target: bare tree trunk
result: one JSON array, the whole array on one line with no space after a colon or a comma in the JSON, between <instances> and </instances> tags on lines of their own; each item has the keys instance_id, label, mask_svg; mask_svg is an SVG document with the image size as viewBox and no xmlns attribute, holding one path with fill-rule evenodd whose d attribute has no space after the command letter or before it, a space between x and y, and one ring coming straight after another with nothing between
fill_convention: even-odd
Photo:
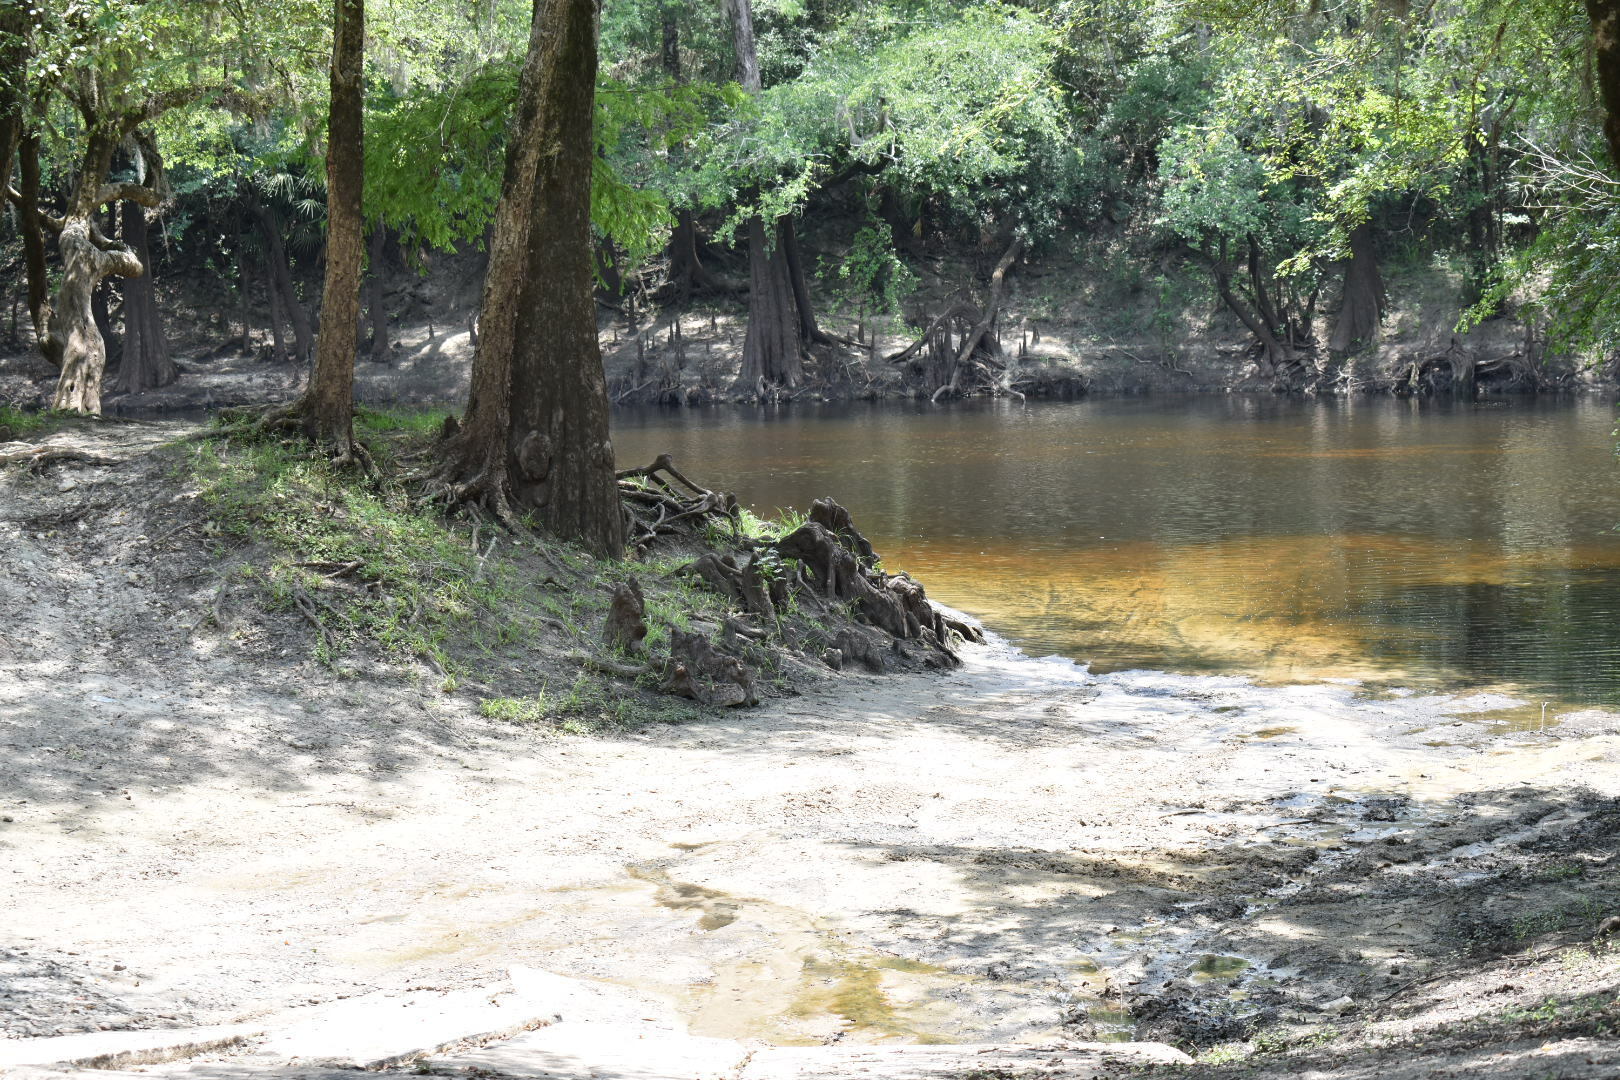
<instances>
[{"instance_id":1,"label":"bare tree trunk","mask_svg":"<svg viewBox=\"0 0 1620 1080\"><path fill-rule=\"evenodd\" d=\"M274 272L267 258L264 265L269 327L272 338L272 358L274 363L281 364L288 360L288 356L282 327L284 312Z\"/></svg>"},{"instance_id":2,"label":"bare tree trunk","mask_svg":"<svg viewBox=\"0 0 1620 1080\"><path fill-rule=\"evenodd\" d=\"M101 336L109 365L116 365L119 359L119 342L113 332L110 312L112 293L112 284L104 277L92 291L91 306L92 316L96 329Z\"/></svg>"},{"instance_id":3,"label":"bare tree trunk","mask_svg":"<svg viewBox=\"0 0 1620 1080\"><path fill-rule=\"evenodd\" d=\"M782 248L785 256L799 322L800 341L821 344L831 344L832 340L819 327L814 312L802 263L795 225L791 216L778 219L778 243Z\"/></svg>"},{"instance_id":4,"label":"bare tree trunk","mask_svg":"<svg viewBox=\"0 0 1620 1080\"><path fill-rule=\"evenodd\" d=\"M244 234L239 219L236 238L237 268L241 326L240 351L243 356L251 354L251 316L248 261L246 251Z\"/></svg>"},{"instance_id":5,"label":"bare tree trunk","mask_svg":"<svg viewBox=\"0 0 1620 1080\"><path fill-rule=\"evenodd\" d=\"M1340 309L1329 344L1330 352L1345 354L1369 342L1377 331L1385 309L1385 292L1376 257L1371 227L1364 223L1355 227L1350 236L1350 258L1345 271Z\"/></svg>"},{"instance_id":6,"label":"bare tree trunk","mask_svg":"<svg viewBox=\"0 0 1620 1080\"><path fill-rule=\"evenodd\" d=\"M63 359L61 373L51 406L57 410L99 415L106 358L105 344L93 316L92 303L96 286L108 273L137 278L145 269L131 252L114 248L103 250L93 239L89 216L69 218L57 240L63 266L62 277L53 308L51 333Z\"/></svg>"},{"instance_id":7,"label":"bare tree trunk","mask_svg":"<svg viewBox=\"0 0 1620 1080\"><path fill-rule=\"evenodd\" d=\"M747 222L750 269L749 313L741 365L732 392L751 397L763 397L773 388L794 389L804 382L799 320L794 300L790 271L783 246L769 244L763 220L756 216Z\"/></svg>"},{"instance_id":8,"label":"bare tree trunk","mask_svg":"<svg viewBox=\"0 0 1620 1080\"><path fill-rule=\"evenodd\" d=\"M312 379L296 409L302 413L304 431L313 441L332 448L339 463L356 459L353 431L353 381L358 344L361 274L365 244L362 220L364 0L334 0L334 36L330 72L329 130L326 160L328 223L321 320Z\"/></svg>"},{"instance_id":9,"label":"bare tree trunk","mask_svg":"<svg viewBox=\"0 0 1620 1080\"><path fill-rule=\"evenodd\" d=\"M369 242L367 282L367 305L370 334L370 351L372 361L386 364L390 358L389 319L386 304L384 269L386 255L387 233L386 226L379 222L373 226Z\"/></svg>"},{"instance_id":10,"label":"bare tree trunk","mask_svg":"<svg viewBox=\"0 0 1620 1080\"><path fill-rule=\"evenodd\" d=\"M120 366L112 388L120 392L137 393L172 383L178 375L163 329L152 277L149 273L126 281L123 288L124 330ZM144 208L133 202L125 202L121 209L121 236L138 260L150 268L150 256Z\"/></svg>"},{"instance_id":11,"label":"bare tree trunk","mask_svg":"<svg viewBox=\"0 0 1620 1080\"><path fill-rule=\"evenodd\" d=\"M556 150L541 157L534 194L525 295L519 314L512 378L513 491L519 506L532 507L549 531L576 540L600 556L619 557L625 539L608 424L609 405L597 334L591 260L591 177L594 154L594 90L597 66L595 0L546 0L545 19L553 27L542 64L540 121L545 145Z\"/></svg>"},{"instance_id":12,"label":"bare tree trunk","mask_svg":"<svg viewBox=\"0 0 1620 1080\"><path fill-rule=\"evenodd\" d=\"M97 285L109 274L134 278L146 272L142 263L128 248L105 239L94 221L100 206L126 199L156 206L157 195L146 187L105 184L118 145L134 124L125 125L121 122L101 121L92 127L75 188L57 240L63 275L53 306L49 331L62 356L61 373L53 401L53 409L99 415L106 358L105 343L94 319L93 300Z\"/></svg>"},{"instance_id":13,"label":"bare tree trunk","mask_svg":"<svg viewBox=\"0 0 1620 1080\"><path fill-rule=\"evenodd\" d=\"M262 208L256 208L255 213L266 248L266 269L270 276L271 286L279 296L281 310L292 328L295 361L300 364L307 363L315 349L315 332L308 314L297 296L290 265L281 233L272 216Z\"/></svg>"},{"instance_id":14,"label":"bare tree trunk","mask_svg":"<svg viewBox=\"0 0 1620 1080\"><path fill-rule=\"evenodd\" d=\"M1620 0L1586 0L1586 6L1594 33L1594 57L1598 85L1605 109L1604 133L1611 157L1611 168L1620 174Z\"/></svg>"},{"instance_id":15,"label":"bare tree trunk","mask_svg":"<svg viewBox=\"0 0 1620 1080\"><path fill-rule=\"evenodd\" d=\"M599 555L617 557L624 548L624 527L608 434L608 400L597 340L591 269L590 207L596 58L595 0L536 0L528 55L524 67L479 321L481 333L466 421L447 472L463 481L450 490L452 498L479 498L508 515L514 506L532 509L549 530L575 540Z\"/></svg>"},{"instance_id":16,"label":"bare tree trunk","mask_svg":"<svg viewBox=\"0 0 1620 1080\"><path fill-rule=\"evenodd\" d=\"M774 388L794 389L804 382L802 346L808 330L818 335L802 276L796 281L789 253L794 238L790 219L775 221L768 235L764 222L756 217L747 222L750 270L749 318L741 364L732 392L750 396L763 396ZM746 92L758 97L763 91L754 34L751 0L725 0L732 31L738 81Z\"/></svg>"},{"instance_id":17,"label":"bare tree trunk","mask_svg":"<svg viewBox=\"0 0 1620 1080\"><path fill-rule=\"evenodd\" d=\"M54 367L61 367L62 360L60 344L51 336L52 310L49 294L49 277L46 260L46 243L43 224L39 210L41 175L39 158L40 137L37 131L29 131L21 137L18 154L20 181L19 222L24 248L30 318L34 329L37 345L43 357Z\"/></svg>"}]
</instances>

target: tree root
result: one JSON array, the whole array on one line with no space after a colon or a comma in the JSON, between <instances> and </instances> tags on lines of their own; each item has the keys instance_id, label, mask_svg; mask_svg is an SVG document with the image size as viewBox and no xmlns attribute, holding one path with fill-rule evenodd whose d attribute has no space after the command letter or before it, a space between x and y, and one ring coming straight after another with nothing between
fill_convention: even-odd
<instances>
[{"instance_id":1,"label":"tree root","mask_svg":"<svg viewBox=\"0 0 1620 1080\"><path fill-rule=\"evenodd\" d=\"M32 444L24 442L0 443L0 466L22 463L27 464L31 471L37 471L49 464L60 462L72 462L100 466L113 466L120 463L118 459L111 458L74 448L47 444Z\"/></svg>"}]
</instances>

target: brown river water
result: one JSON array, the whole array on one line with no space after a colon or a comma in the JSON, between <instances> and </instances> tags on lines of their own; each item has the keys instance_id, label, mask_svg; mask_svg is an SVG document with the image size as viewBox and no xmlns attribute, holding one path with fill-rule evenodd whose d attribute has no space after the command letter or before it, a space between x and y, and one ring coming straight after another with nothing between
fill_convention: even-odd
<instances>
[{"instance_id":1,"label":"brown river water","mask_svg":"<svg viewBox=\"0 0 1620 1080\"><path fill-rule=\"evenodd\" d=\"M1136 668L1248 674L1269 682L1346 678L1419 688L1497 687L1560 704L1620 704L1620 504L1613 403L1592 399L1451 404L1387 399L1312 401L1247 397L1157 398L1052 403L975 402L944 406L857 405L619 412L614 445L621 464L641 464L666 451L699 483L731 490L762 514L830 495L848 506L889 567L923 579L934 598L970 613L1032 654L1062 654L1102 672Z\"/></svg>"}]
</instances>

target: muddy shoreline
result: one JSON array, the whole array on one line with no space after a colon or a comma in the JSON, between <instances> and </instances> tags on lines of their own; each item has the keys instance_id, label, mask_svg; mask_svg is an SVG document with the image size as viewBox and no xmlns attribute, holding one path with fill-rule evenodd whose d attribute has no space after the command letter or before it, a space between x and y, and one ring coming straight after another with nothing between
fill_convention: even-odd
<instances>
[{"instance_id":1,"label":"muddy shoreline","mask_svg":"<svg viewBox=\"0 0 1620 1080\"><path fill-rule=\"evenodd\" d=\"M1595 938L1620 883L1620 716L1597 709L1562 712L1543 728L1529 703L1502 696L1374 693L1350 683L1260 687L1242 678L1131 671L1096 676L1065 660L1028 658L1002 643L967 649L965 668L940 676L846 676L753 709L591 738L549 736L481 715L477 698L359 663L330 668L206 623L207 581L167 585L138 519L105 521L90 541L82 522L104 473L71 464L13 478L0 606L25 615L0 631L8 675L0 682L0 847L13 934L0 944L0 1031L8 1038L241 1020L377 991L484 986L516 964L630 987L667 1003L696 1034L773 1045L1141 1039L1172 1042L1220 1070L1223 1053L1372 1062L1384 1077L1386 1046L1496 1054L1516 1039L1550 1040L1601 1064L1620 1053L1579 1042L1612 1013L1620 956ZM1566 1023L1546 1002L1579 1002L1610 995ZM130 429L154 445L173 434L162 426Z\"/></svg>"}]
</instances>

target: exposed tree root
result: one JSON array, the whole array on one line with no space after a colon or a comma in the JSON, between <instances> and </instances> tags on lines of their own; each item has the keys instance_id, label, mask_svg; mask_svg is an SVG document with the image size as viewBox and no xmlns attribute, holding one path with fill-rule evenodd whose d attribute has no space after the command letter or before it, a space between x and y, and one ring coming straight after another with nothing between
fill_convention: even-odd
<instances>
[{"instance_id":1,"label":"exposed tree root","mask_svg":"<svg viewBox=\"0 0 1620 1080\"><path fill-rule=\"evenodd\" d=\"M1007 275L1023 249L1022 240L1014 238L996 264L991 274L989 295L983 309L960 297L930 322L922 334L911 346L885 357L889 363L905 363L912 381L936 402L942 398L978 394L1024 396L1016 387L1011 364L1004 356L999 342L994 334Z\"/></svg>"},{"instance_id":2,"label":"exposed tree root","mask_svg":"<svg viewBox=\"0 0 1620 1080\"><path fill-rule=\"evenodd\" d=\"M118 464L118 460L71 447L47 444L33 444L25 442L0 443L0 466L21 463L27 464L31 470L38 470L49 464L67 461L100 466L110 466Z\"/></svg>"}]
</instances>

